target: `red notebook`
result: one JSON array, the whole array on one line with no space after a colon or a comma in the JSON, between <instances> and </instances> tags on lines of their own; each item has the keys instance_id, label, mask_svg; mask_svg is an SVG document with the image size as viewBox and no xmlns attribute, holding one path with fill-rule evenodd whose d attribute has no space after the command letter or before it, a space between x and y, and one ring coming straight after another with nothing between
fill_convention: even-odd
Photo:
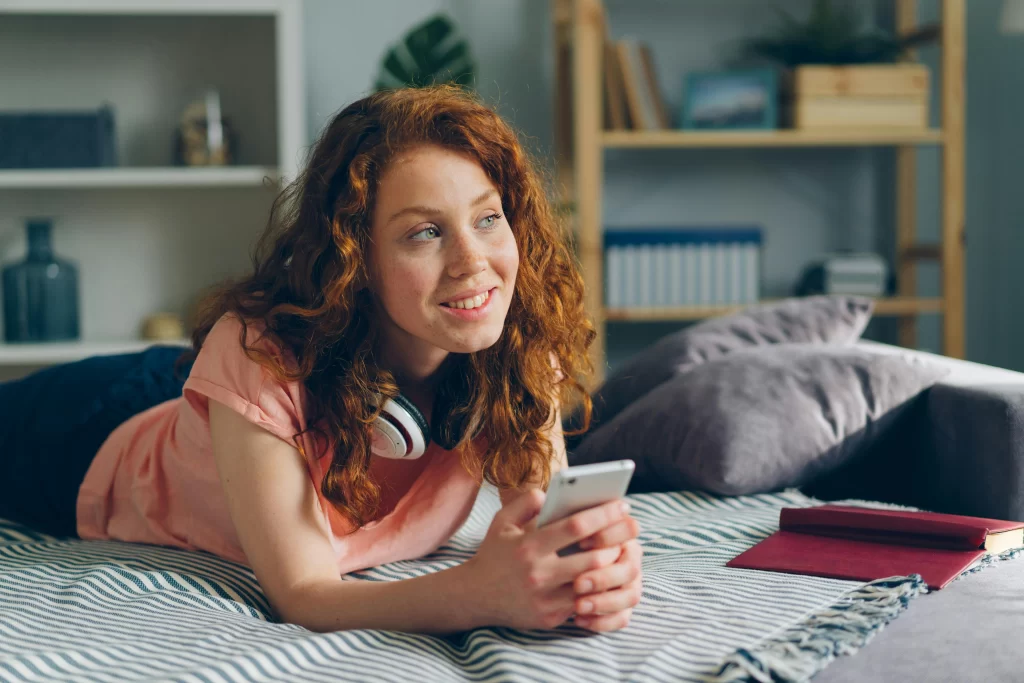
<instances>
[{"instance_id":1,"label":"red notebook","mask_svg":"<svg viewBox=\"0 0 1024 683\"><path fill-rule=\"evenodd\" d=\"M931 589L941 589L985 555L1024 546L1024 523L937 513L827 505L809 508L784 508L780 514L780 530L727 563L729 567L764 570L864 581L916 573L921 575Z\"/></svg>"}]
</instances>

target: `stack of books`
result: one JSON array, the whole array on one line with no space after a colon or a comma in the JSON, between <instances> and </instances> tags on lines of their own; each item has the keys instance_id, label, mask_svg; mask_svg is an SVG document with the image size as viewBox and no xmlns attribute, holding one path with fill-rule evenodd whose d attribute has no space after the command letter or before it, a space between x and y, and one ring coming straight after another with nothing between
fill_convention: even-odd
<instances>
[{"instance_id":1,"label":"stack of books","mask_svg":"<svg viewBox=\"0 0 1024 683\"><path fill-rule=\"evenodd\" d=\"M671 128L670 117L658 84L651 51L648 45L629 38L618 40L606 40L604 47L604 102L605 128L612 130L654 130Z\"/></svg>"},{"instance_id":2,"label":"stack of books","mask_svg":"<svg viewBox=\"0 0 1024 683\"><path fill-rule=\"evenodd\" d=\"M655 228L651 229L608 230L604 233L606 306L610 308L665 308L695 306L713 306L756 303L760 296L760 258L763 232L758 228L684 229Z\"/></svg>"}]
</instances>

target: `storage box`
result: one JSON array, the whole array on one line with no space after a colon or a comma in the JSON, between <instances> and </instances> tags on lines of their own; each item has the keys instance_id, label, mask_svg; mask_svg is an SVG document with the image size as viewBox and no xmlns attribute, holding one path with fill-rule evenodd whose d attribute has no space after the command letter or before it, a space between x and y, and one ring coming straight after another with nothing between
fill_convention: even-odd
<instances>
[{"instance_id":1,"label":"storage box","mask_svg":"<svg viewBox=\"0 0 1024 683\"><path fill-rule=\"evenodd\" d=\"M610 308L662 308L756 303L760 294L760 260L762 233L760 227L742 228L648 228L608 230L603 234L606 253L605 284L606 305Z\"/></svg>"},{"instance_id":2,"label":"storage box","mask_svg":"<svg viewBox=\"0 0 1024 683\"><path fill-rule=\"evenodd\" d=\"M792 70L787 79L787 108L792 127L800 129L870 128L875 127L926 129L929 123L930 76L926 66L914 63L898 64L842 66L802 66Z\"/></svg>"},{"instance_id":3,"label":"storage box","mask_svg":"<svg viewBox=\"0 0 1024 683\"><path fill-rule=\"evenodd\" d=\"M32 112L10 111L0 112L0 169L39 169L107 167L116 166L114 115L112 107L106 106L94 111L38 111Z\"/></svg>"}]
</instances>

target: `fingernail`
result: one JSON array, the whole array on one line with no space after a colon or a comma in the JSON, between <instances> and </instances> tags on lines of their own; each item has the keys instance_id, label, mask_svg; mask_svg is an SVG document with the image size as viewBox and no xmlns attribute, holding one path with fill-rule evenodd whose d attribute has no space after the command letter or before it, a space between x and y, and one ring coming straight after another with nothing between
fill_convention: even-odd
<instances>
[{"instance_id":1,"label":"fingernail","mask_svg":"<svg viewBox=\"0 0 1024 683\"><path fill-rule=\"evenodd\" d=\"M623 501L621 504L621 509L624 514L628 513L630 509L630 506L628 502Z\"/></svg>"},{"instance_id":2,"label":"fingernail","mask_svg":"<svg viewBox=\"0 0 1024 683\"><path fill-rule=\"evenodd\" d=\"M584 593L588 593L592 591L594 586L592 580L584 580L579 584L580 592Z\"/></svg>"},{"instance_id":3,"label":"fingernail","mask_svg":"<svg viewBox=\"0 0 1024 683\"><path fill-rule=\"evenodd\" d=\"M578 608L578 612L584 614L590 613L593 609L593 604L589 601L583 601Z\"/></svg>"}]
</instances>

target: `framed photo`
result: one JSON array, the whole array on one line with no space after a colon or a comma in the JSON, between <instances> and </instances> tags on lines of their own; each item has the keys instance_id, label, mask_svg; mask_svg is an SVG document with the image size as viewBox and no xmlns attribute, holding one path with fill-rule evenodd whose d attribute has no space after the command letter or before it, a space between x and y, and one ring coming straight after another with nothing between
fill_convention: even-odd
<instances>
[{"instance_id":1,"label":"framed photo","mask_svg":"<svg viewBox=\"0 0 1024 683\"><path fill-rule=\"evenodd\" d=\"M692 130L775 129L778 124L778 73L772 68L728 71L692 73L686 77L682 128Z\"/></svg>"}]
</instances>

